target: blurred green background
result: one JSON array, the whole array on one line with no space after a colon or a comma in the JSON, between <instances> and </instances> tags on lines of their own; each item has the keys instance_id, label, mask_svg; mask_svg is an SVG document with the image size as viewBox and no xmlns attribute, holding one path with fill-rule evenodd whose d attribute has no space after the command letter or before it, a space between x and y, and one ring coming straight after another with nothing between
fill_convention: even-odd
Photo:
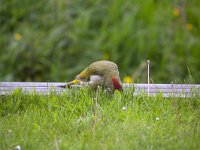
<instances>
[{"instance_id":1,"label":"blurred green background","mask_svg":"<svg viewBox=\"0 0 200 150\"><path fill-rule=\"evenodd\" d=\"M147 70L146 63L147 59L151 59L151 78L153 83L169 83L173 82L180 83L191 82L200 83L200 16L200 0L168 0L164 1L154 0L147 0L143 1L139 0L45 0L0 0L0 81L69 81L84 68L92 62L104 59L114 61L119 65L120 74L122 81L126 77L133 77L135 82L147 82Z\"/></svg>"}]
</instances>

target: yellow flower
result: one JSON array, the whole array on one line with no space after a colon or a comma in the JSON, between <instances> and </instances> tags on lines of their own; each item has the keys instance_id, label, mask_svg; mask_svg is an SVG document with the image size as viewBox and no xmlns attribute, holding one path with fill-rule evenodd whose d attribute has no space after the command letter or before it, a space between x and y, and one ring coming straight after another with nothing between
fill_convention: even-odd
<instances>
[{"instance_id":1,"label":"yellow flower","mask_svg":"<svg viewBox=\"0 0 200 150\"><path fill-rule=\"evenodd\" d=\"M191 23L187 23L186 25L186 29L190 31L193 29L193 25Z\"/></svg>"},{"instance_id":2,"label":"yellow flower","mask_svg":"<svg viewBox=\"0 0 200 150\"><path fill-rule=\"evenodd\" d=\"M18 33L17 32L14 36L14 37L16 41L20 41L22 39L22 35Z\"/></svg>"},{"instance_id":3,"label":"yellow flower","mask_svg":"<svg viewBox=\"0 0 200 150\"><path fill-rule=\"evenodd\" d=\"M103 56L104 61L105 60L109 60L110 59L110 55L108 53L104 53Z\"/></svg>"},{"instance_id":4,"label":"yellow flower","mask_svg":"<svg viewBox=\"0 0 200 150\"><path fill-rule=\"evenodd\" d=\"M177 17L178 16L180 16L180 9L178 8L174 8L173 11L173 15Z\"/></svg>"},{"instance_id":5,"label":"yellow flower","mask_svg":"<svg viewBox=\"0 0 200 150\"><path fill-rule=\"evenodd\" d=\"M123 82L126 83L133 83L133 80L131 76L126 76L123 78Z\"/></svg>"}]
</instances>

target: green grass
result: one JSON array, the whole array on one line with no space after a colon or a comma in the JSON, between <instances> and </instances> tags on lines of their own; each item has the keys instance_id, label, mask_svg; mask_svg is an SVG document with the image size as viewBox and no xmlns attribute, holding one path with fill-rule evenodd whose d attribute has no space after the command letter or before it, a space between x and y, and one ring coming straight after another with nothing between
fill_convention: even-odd
<instances>
[{"instance_id":1,"label":"green grass","mask_svg":"<svg viewBox=\"0 0 200 150\"><path fill-rule=\"evenodd\" d=\"M114 95L107 94L100 90L96 97L96 93L83 88L82 90L73 89L68 92L64 92L60 94L51 93L45 96L34 93L30 94L24 94L17 90L12 95L8 95L0 98L0 150L14 149L18 144L23 149L33 150L38 149L56 149L56 142L60 150L61 149L136 149L199 149L200 145L199 141L200 137L200 97L186 98L170 98L166 99L159 95L155 97L139 96L133 96L131 90L128 90L123 93L115 92ZM94 101L97 96L97 103ZM126 109L121 109L126 106Z\"/></svg>"}]
</instances>

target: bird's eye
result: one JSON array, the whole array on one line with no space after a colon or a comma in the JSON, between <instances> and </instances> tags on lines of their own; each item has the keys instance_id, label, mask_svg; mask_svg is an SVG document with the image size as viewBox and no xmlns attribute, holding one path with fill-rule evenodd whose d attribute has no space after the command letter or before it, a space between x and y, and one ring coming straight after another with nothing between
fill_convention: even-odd
<instances>
[{"instance_id":1,"label":"bird's eye","mask_svg":"<svg viewBox=\"0 0 200 150\"><path fill-rule=\"evenodd\" d=\"M98 72L96 71L95 70L93 74L95 75L98 75Z\"/></svg>"}]
</instances>

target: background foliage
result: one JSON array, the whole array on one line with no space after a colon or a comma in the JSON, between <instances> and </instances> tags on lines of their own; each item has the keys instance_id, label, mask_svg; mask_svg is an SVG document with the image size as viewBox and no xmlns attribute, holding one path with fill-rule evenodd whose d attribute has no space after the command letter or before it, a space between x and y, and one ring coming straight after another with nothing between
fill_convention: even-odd
<instances>
[{"instance_id":1,"label":"background foliage","mask_svg":"<svg viewBox=\"0 0 200 150\"><path fill-rule=\"evenodd\" d=\"M151 59L151 77L154 82L162 82L162 83L191 81L192 78L199 84L200 68L200 13L199 8L200 4L200 0L170 0L166 1L150 0L141 1L137 0L129 0L125 1L121 0L83 0L22 0L0 0L0 81L66 81L70 80L87 65L94 61L104 59L111 60L117 63L121 72L121 77L127 76L132 76L136 82L146 82L146 60Z\"/></svg>"}]
</instances>

